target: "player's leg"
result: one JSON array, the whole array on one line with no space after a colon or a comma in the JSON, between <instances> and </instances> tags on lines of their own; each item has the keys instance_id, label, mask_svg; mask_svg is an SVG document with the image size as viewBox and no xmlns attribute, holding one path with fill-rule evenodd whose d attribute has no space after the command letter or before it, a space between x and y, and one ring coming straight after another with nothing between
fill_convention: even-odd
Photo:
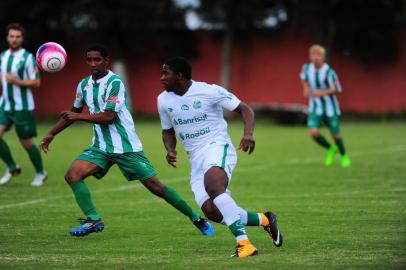
<instances>
[{"instance_id":1,"label":"player's leg","mask_svg":"<svg viewBox=\"0 0 406 270\"><path fill-rule=\"evenodd\" d=\"M71 188L76 201L86 218L82 221L80 226L71 229L69 233L74 236L84 236L90 233L102 231L104 228L104 224L93 203L90 191L84 180L88 176L93 175L97 178L102 178L113 164L109 161L105 153L97 149L90 148L79 155L79 156L72 164L65 176L65 179Z\"/></svg>"},{"instance_id":2,"label":"player's leg","mask_svg":"<svg viewBox=\"0 0 406 270\"><path fill-rule=\"evenodd\" d=\"M38 147L34 144L33 139L34 138L20 138L21 145L22 145L27 152L32 163L36 171L36 174L34 178L31 183L32 186L42 186L47 179L47 172L44 170L42 157Z\"/></svg>"},{"instance_id":3,"label":"player's leg","mask_svg":"<svg viewBox=\"0 0 406 270\"><path fill-rule=\"evenodd\" d=\"M141 180L141 183L151 192L158 197L162 198L180 212L186 216L206 235L213 235L214 231L209 223L203 219L200 218L200 215L191 208L177 191L161 183L156 176L156 171L145 155L143 151L138 152L125 153L114 158L114 160L124 175L129 181L134 180Z\"/></svg>"},{"instance_id":4,"label":"player's leg","mask_svg":"<svg viewBox=\"0 0 406 270\"><path fill-rule=\"evenodd\" d=\"M10 113L4 111L4 110L0 109L0 158L3 160L7 167L5 174L0 179L0 185L6 184L15 176L19 175L21 173L21 169L19 165L17 165L12 155L9 147L3 137L4 133L10 128L13 122Z\"/></svg>"},{"instance_id":5,"label":"player's leg","mask_svg":"<svg viewBox=\"0 0 406 270\"><path fill-rule=\"evenodd\" d=\"M269 235L273 241L274 245L278 247L282 246L283 240L282 235L278 229L276 216L273 212L269 211L264 213L258 212L248 211L240 207L239 208L239 212L242 224L246 226L262 226ZM212 200L209 197L203 204L201 208L207 218L215 222L225 224L223 217L218 209L214 204Z\"/></svg>"},{"instance_id":6,"label":"player's leg","mask_svg":"<svg viewBox=\"0 0 406 270\"><path fill-rule=\"evenodd\" d=\"M238 245L236 252L231 256L236 257L245 257L255 255L257 254L257 249L253 246L249 240L244 226L241 221L239 207L231 196L226 192L228 184L228 176L222 167L214 166L207 170L204 176L204 184L207 193L223 217L224 222L235 237Z\"/></svg>"},{"instance_id":7,"label":"player's leg","mask_svg":"<svg viewBox=\"0 0 406 270\"><path fill-rule=\"evenodd\" d=\"M100 169L97 165L83 160L75 160L70 167L65 175L65 180L71 188L74 194L77 203L86 217L91 219L96 220L100 219L92 200L90 191L84 180L88 176L96 174Z\"/></svg>"},{"instance_id":8,"label":"player's leg","mask_svg":"<svg viewBox=\"0 0 406 270\"><path fill-rule=\"evenodd\" d=\"M335 142L336 145L341 156L341 161L342 167L349 167L351 163L351 162L346 152L346 148L345 147L344 142L340 134L340 125L339 118L338 116L328 117L328 127L330 131L332 137Z\"/></svg>"},{"instance_id":9,"label":"player's leg","mask_svg":"<svg viewBox=\"0 0 406 270\"><path fill-rule=\"evenodd\" d=\"M309 134L312 139L319 145L327 150L327 154L326 158L325 163L326 166L330 166L333 164L336 153L337 154L338 150L336 146L330 144L324 136L320 133L319 129L323 120L323 116L319 116L314 114L310 114L308 118L308 122Z\"/></svg>"},{"instance_id":10,"label":"player's leg","mask_svg":"<svg viewBox=\"0 0 406 270\"><path fill-rule=\"evenodd\" d=\"M189 206L179 193L176 190L161 183L156 176L154 176L140 182L152 193L157 196L162 198L180 212L189 218L198 229L205 235L210 236L214 236L214 229L211 225Z\"/></svg>"},{"instance_id":11,"label":"player's leg","mask_svg":"<svg viewBox=\"0 0 406 270\"><path fill-rule=\"evenodd\" d=\"M44 169L43 165L43 161L38 146L34 144L33 138L37 136L36 124L33 112L31 111L23 111L15 113L15 124L16 132L20 140L21 144L27 152L28 155L36 171L36 175L33 180L31 184L33 186L41 186L45 182L47 178L47 174Z\"/></svg>"}]
</instances>

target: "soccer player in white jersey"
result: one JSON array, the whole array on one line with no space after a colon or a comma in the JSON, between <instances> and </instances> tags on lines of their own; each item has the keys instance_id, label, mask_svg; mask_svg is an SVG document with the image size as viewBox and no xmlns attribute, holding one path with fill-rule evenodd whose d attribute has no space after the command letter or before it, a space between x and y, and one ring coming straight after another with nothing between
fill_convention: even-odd
<instances>
[{"instance_id":1,"label":"soccer player in white jersey","mask_svg":"<svg viewBox=\"0 0 406 270\"><path fill-rule=\"evenodd\" d=\"M49 145L56 135L76 121L85 121L93 124L94 137L92 146L87 149L77 157L66 174L65 179L71 188L78 204L85 216L80 225L70 230L71 236L84 236L90 233L102 231L104 228L104 224L92 201L90 192L84 179L92 175L99 179L103 177L113 165L117 164L124 176L129 180L139 180L152 193L162 198L190 219L197 228L205 235L214 235L214 228L196 212L192 210L180 195L173 189L162 184L156 176L155 170L148 160L143 151L142 145L136 133L133 119L128 109L126 89L120 77L108 69L109 58L107 49L101 45L95 45L88 48L86 54L86 61L92 75L85 78L79 83L72 110L62 112L59 120L47 135L42 140L40 145L43 152L48 152ZM90 114L82 112L84 106L88 107Z\"/></svg>"},{"instance_id":2,"label":"soccer player in white jersey","mask_svg":"<svg viewBox=\"0 0 406 270\"><path fill-rule=\"evenodd\" d=\"M335 71L325 62L325 49L321 46L316 44L310 47L309 52L310 63L304 64L300 76L302 84L303 92L304 97L309 99L308 127L310 130L310 135L314 141L327 150L327 156L325 162L326 167L333 164L335 157L338 152L341 154L341 163L342 167L349 167L351 162L346 152L343 140L340 134L340 123L339 118L341 114L336 94L341 93L342 89ZM320 133L319 128L323 123L326 124L336 145L331 145L324 136Z\"/></svg>"},{"instance_id":3,"label":"soccer player in white jersey","mask_svg":"<svg viewBox=\"0 0 406 270\"><path fill-rule=\"evenodd\" d=\"M9 130L14 125L21 144L27 152L31 161L35 168L36 174L31 184L33 186L41 186L47 178L47 174L43 167L43 163L39 149L34 143L33 139L37 134L36 125L34 115L34 102L31 90L35 90L39 88L40 84L39 72L33 55L22 47L25 32L24 27L18 24L9 24L6 29L7 35L8 49L0 53L0 70L2 95L0 101L0 157L7 166L6 172L0 180L0 185L6 184L14 177L21 173L21 168L15 161L7 144L3 138L4 133Z\"/></svg>"},{"instance_id":4,"label":"soccer player in white jersey","mask_svg":"<svg viewBox=\"0 0 406 270\"><path fill-rule=\"evenodd\" d=\"M192 69L188 61L181 57L175 57L166 61L163 66L161 80L165 90L158 97L158 109L163 131L163 140L167 153L166 157L169 164L176 168L177 157L176 144L178 137L188 154L191 167L191 186L195 199L207 218L213 221L227 225L231 232L237 239L237 249L232 257L245 257L257 254L257 250L248 239L244 226L263 226L278 247L282 246L282 237L277 226L276 216L273 212L260 213L247 211L238 206L232 197L228 186L235 166L237 162L237 154L227 131L227 124L223 116L223 109L237 112L242 116L244 123L244 135L238 148L250 154L254 151L255 143L253 135L254 127L254 114L252 110L246 103L242 102L233 94L221 87L191 80Z\"/></svg>"}]
</instances>

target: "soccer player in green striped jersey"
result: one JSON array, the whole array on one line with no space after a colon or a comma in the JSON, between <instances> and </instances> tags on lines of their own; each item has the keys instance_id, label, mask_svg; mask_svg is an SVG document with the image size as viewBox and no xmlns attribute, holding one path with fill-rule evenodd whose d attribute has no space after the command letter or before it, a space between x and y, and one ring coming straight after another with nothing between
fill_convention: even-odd
<instances>
[{"instance_id":1,"label":"soccer player in green striped jersey","mask_svg":"<svg viewBox=\"0 0 406 270\"><path fill-rule=\"evenodd\" d=\"M300 74L304 97L309 98L309 105L308 126L310 130L310 135L314 141L327 150L327 156L325 162L325 166L330 166L334 163L335 155L339 152L341 155L341 163L342 167L346 167L350 166L350 160L346 152L343 140L340 134L340 123L339 118L341 114L336 94L341 93L342 89L335 71L325 62L325 49L319 45L312 45L309 50L310 63L305 63ZM320 133L319 128L323 123L326 124L336 145L331 145L324 136Z\"/></svg>"},{"instance_id":2,"label":"soccer player in green striped jersey","mask_svg":"<svg viewBox=\"0 0 406 270\"><path fill-rule=\"evenodd\" d=\"M7 26L7 41L10 48L0 53L0 70L2 94L0 102L0 157L7 166L6 172L0 180L0 185L8 183L15 176L21 174L21 168L16 163L7 144L3 138L4 133L9 130L14 125L18 136L21 143L27 152L31 161L35 168L36 174L31 184L33 186L41 186L47 178L47 174L44 169L40 152L37 146L34 144L33 139L37 134L34 116L34 101L31 89L38 89L40 85L39 72L33 55L22 47L25 31L22 25L16 24L11 24Z\"/></svg>"},{"instance_id":3,"label":"soccer player in green striped jersey","mask_svg":"<svg viewBox=\"0 0 406 270\"><path fill-rule=\"evenodd\" d=\"M113 165L117 164L124 176L129 180L139 180L152 193L162 198L190 219L197 228L205 235L214 235L214 230L212 226L189 206L181 196L173 189L162 184L156 176L155 170L143 152L142 144L135 131L134 123L127 104L128 100L125 87L120 77L108 69L109 59L107 50L102 45L95 45L88 48L86 54L86 61L92 75L85 78L79 83L72 110L62 112L60 119L46 136L42 140L40 145L42 150L46 153L52 140L60 132L76 121L85 121L93 124L94 137L92 145L77 157L66 174L65 179L72 189L77 203L86 217L81 223L81 225L70 230L71 236L84 236L90 233L103 230L104 224L92 201L90 192L84 179L92 175L99 179L103 177ZM82 112L84 106L88 107L90 114Z\"/></svg>"}]
</instances>

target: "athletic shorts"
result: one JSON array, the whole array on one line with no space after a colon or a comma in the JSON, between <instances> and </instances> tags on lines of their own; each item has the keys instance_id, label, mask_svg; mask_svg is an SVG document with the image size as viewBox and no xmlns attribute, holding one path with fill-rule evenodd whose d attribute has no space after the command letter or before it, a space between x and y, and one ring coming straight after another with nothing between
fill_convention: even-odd
<instances>
[{"instance_id":1,"label":"athletic shorts","mask_svg":"<svg viewBox=\"0 0 406 270\"><path fill-rule=\"evenodd\" d=\"M309 114L308 119L308 128L312 129L316 128L320 128L322 124L325 124L328 128L332 134L338 134L340 131L340 121L339 116L331 116L331 117L324 115Z\"/></svg>"},{"instance_id":2,"label":"athletic shorts","mask_svg":"<svg viewBox=\"0 0 406 270\"><path fill-rule=\"evenodd\" d=\"M100 179L105 176L111 167L116 163L119 168L128 181L135 180L141 180L141 181L149 179L157 174L155 170L145 155L143 151L137 152L131 152L118 154L112 153L107 153L95 147L90 147L80 154L75 160L83 160L91 163L97 165L101 170L93 175L98 179Z\"/></svg>"},{"instance_id":3,"label":"athletic shorts","mask_svg":"<svg viewBox=\"0 0 406 270\"><path fill-rule=\"evenodd\" d=\"M0 125L5 126L8 132L12 127L14 123L16 131L19 138L24 139L32 138L37 136L37 132L35 119L33 111L26 110L22 111L6 111L1 108L0 111Z\"/></svg>"},{"instance_id":4,"label":"athletic shorts","mask_svg":"<svg viewBox=\"0 0 406 270\"><path fill-rule=\"evenodd\" d=\"M204 183L204 174L211 168L216 166L223 168L226 173L228 177L228 181L231 182L232 173L237 163L237 154L235 149L232 143L222 142L214 142L195 153L189 157L191 168L191 179L190 181L191 189L194 194L195 199L200 208L206 200L210 198L206 191ZM226 193L231 193L227 188Z\"/></svg>"}]
</instances>

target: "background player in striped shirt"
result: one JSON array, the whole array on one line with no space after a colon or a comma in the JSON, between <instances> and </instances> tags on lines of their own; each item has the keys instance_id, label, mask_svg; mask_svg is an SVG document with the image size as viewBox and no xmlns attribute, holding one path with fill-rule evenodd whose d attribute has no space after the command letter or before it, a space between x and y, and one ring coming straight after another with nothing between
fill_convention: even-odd
<instances>
[{"instance_id":1,"label":"background player in striped shirt","mask_svg":"<svg viewBox=\"0 0 406 270\"><path fill-rule=\"evenodd\" d=\"M326 166L332 166L335 156L340 151L341 157L341 163L342 167L346 167L350 166L350 160L346 152L343 140L340 134L340 125L339 118L341 114L336 94L343 92L335 71L325 62L325 49L319 45L312 45L309 50L310 63L304 64L300 76L302 84L303 92L304 97L309 98L309 103L308 126L310 130L310 136L321 146L327 149L327 155L325 163ZM324 136L318 131L323 122L329 129L336 146L330 144Z\"/></svg>"},{"instance_id":2,"label":"background player in striped shirt","mask_svg":"<svg viewBox=\"0 0 406 270\"><path fill-rule=\"evenodd\" d=\"M107 69L109 62L108 52L103 46L95 45L87 49L86 56L86 61L92 75L85 78L79 83L72 110L62 112L60 119L51 130L47 136L42 139L40 146L43 151L47 152L50 143L56 135L76 121L85 121L93 124L94 137L92 145L77 157L66 174L65 179L72 189L77 203L86 217L80 225L69 231L72 236L84 236L90 233L103 230L104 224L92 201L90 192L84 179L92 175L99 179L103 177L113 165L117 164L124 176L129 180L140 180L145 187L154 194L164 199L179 211L190 218L194 225L205 235L214 235L214 228L197 213L193 211L180 195L173 189L164 185L157 179L155 170L144 154L141 143L136 133L132 117L128 109L126 89L120 77ZM82 113L84 106L88 107L90 113Z\"/></svg>"},{"instance_id":3,"label":"background player in striped shirt","mask_svg":"<svg viewBox=\"0 0 406 270\"><path fill-rule=\"evenodd\" d=\"M7 166L7 170L4 176L0 180L0 185L8 183L14 176L21 174L21 168L16 163L7 144L3 138L4 133L14 125L18 136L23 147L25 148L36 171L36 175L31 184L33 186L41 186L47 178L47 174L44 169L40 152L37 146L34 144L33 139L37 134L34 116L34 101L31 89L38 89L40 85L39 72L33 55L22 47L25 30L20 24L11 24L7 26L7 41L10 48L0 53L0 63L1 83L2 93L0 105L0 156Z\"/></svg>"}]
</instances>

